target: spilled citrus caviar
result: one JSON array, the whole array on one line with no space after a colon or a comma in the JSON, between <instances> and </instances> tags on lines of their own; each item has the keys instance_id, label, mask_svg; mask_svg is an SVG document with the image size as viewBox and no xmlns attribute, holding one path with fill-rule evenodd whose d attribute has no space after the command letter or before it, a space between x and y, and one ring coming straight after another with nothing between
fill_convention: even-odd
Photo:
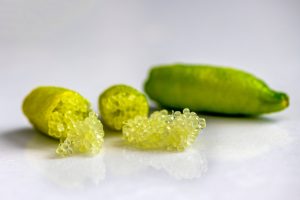
<instances>
[{"instance_id":1,"label":"spilled citrus caviar","mask_svg":"<svg viewBox=\"0 0 300 200\"><path fill-rule=\"evenodd\" d=\"M101 123L98 119L96 114L94 112L90 112L88 117L83 120L76 121L72 121L72 119L69 119L71 123L69 125L69 129L66 138L61 139L60 143L56 151L56 153L62 156L66 156L75 153L86 153L95 154L99 152L101 148L103 141L104 134L103 127Z\"/></svg>"},{"instance_id":2,"label":"spilled citrus caviar","mask_svg":"<svg viewBox=\"0 0 300 200\"><path fill-rule=\"evenodd\" d=\"M144 116L138 116L133 119L128 120L124 125L122 130L123 132L123 139L128 143L138 148L145 149L159 149L173 151L182 151L192 144L195 140L199 133L206 125L205 119L198 117L196 113L190 111L189 109L185 108L182 113L179 111L173 112L169 115L167 110L157 111L155 112L148 118Z\"/></svg>"}]
</instances>

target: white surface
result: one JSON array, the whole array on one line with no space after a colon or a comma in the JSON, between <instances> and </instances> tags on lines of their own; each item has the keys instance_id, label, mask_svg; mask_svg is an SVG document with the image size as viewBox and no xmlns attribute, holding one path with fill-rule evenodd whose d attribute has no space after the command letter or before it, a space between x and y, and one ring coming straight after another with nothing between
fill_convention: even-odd
<instances>
[{"instance_id":1,"label":"white surface","mask_svg":"<svg viewBox=\"0 0 300 200\"><path fill-rule=\"evenodd\" d=\"M1 90L0 139L0 199L81 199L85 197L101 199L230 199L277 200L282 199L297 200L300 194L300 166L299 105L300 29L300 4L298 0L266 1L140 1L50 0L5 1L0 0L0 86ZM113 83L126 83L141 89L148 70L154 64L176 62L207 63L233 66L249 71L262 78L274 89L285 91L291 96L291 105L286 111L252 119L214 117L207 117L207 127L192 147L183 153L160 153L142 152L123 147L119 135L107 134L103 151L98 155L91 158L77 156L65 159L57 159L54 153L57 143L35 132L30 126L20 109L23 98L30 90L39 85L58 85L76 90L92 101L95 110L98 94Z\"/></svg>"}]
</instances>

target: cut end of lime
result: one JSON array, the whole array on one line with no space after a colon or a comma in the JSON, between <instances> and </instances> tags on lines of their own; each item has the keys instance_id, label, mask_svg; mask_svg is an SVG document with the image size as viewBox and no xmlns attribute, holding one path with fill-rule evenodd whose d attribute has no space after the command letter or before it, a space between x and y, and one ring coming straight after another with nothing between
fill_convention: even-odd
<instances>
[{"instance_id":1,"label":"cut end of lime","mask_svg":"<svg viewBox=\"0 0 300 200\"><path fill-rule=\"evenodd\" d=\"M126 121L137 116L147 116L149 111L149 106L146 98L144 94L133 88L129 86L125 85L116 85L107 89L104 93L100 95L99 100L99 108L102 119L105 125L114 130L121 130L124 123Z\"/></svg>"},{"instance_id":2,"label":"cut end of lime","mask_svg":"<svg viewBox=\"0 0 300 200\"><path fill-rule=\"evenodd\" d=\"M70 155L74 153L87 153L94 154L98 152L101 148L103 141L104 131L101 123L98 119L96 113L90 110L88 101L86 100L78 94L73 92L71 93L67 93L63 95L60 101L55 108L49 117L48 126L48 134L53 137L60 139L60 143L56 151L57 154L61 156L66 156Z\"/></svg>"},{"instance_id":3,"label":"cut end of lime","mask_svg":"<svg viewBox=\"0 0 300 200\"><path fill-rule=\"evenodd\" d=\"M168 110L156 111L148 118L144 116L138 116L133 119L127 121L123 127L123 139L129 144L142 149L156 149L174 151L183 151L194 142L200 132L206 125L205 119L198 117L196 113L190 111L186 108L182 113L178 111L168 114Z\"/></svg>"},{"instance_id":4,"label":"cut end of lime","mask_svg":"<svg viewBox=\"0 0 300 200\"><path fill-rule=\"evenodd\" d=\"M48 127L48 134L53 137L60 139L62 138L66 138L68 132L71 128L73 124L73 123L78 121L83 120L87 117L88 117L90 110L88 101L86 100L78 94L73 92L68 93L66 92L61 98L60 100L54 109L49 116Z\"/></svg>"}]
</instances>

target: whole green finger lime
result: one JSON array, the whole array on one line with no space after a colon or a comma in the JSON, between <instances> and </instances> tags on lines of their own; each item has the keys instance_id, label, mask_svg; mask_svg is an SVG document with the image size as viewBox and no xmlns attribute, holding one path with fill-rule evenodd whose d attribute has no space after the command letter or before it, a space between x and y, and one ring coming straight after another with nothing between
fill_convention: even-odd
<instances>
[{"instance_id":1,"label":"whole green finger lime","mask_svg":"<svg viewBox=\"0 0 300 200\"><path fill-rule=\"evenodd\" d=\"M76 92L65 88L48 86L43 86L35 89L27 95L23 102L23 112L35 128L43 133L60 140L60 143L56 151L60 155L64 156L73 154L74 153L89 153L94 154L100 151L103 141L104 132L103 127L96 114L90 109L90 104L86 99Z\"/></svg>"},{"instance_id":2,"label":"whole green finger lime","mask_svg":"<svg viewBox=\"0 0 300 200\"><path fill-rule=\"evenodd\" d=\"M164 65L155 67L150 70L149 76L145 84L145 90L149 97L164 107L179 109L187 107L195 111L202 111L215 113L232 114L255 115L279 111L285 109L289 104L289 98L287 94L275 91L269 88L266 83L252 75L243 71L231 68L215 66L205 65L173 64L174 65Z\"/></svg>"},{"instance_id":3,"label":"whole green finger lime","mask_svg":"<svg viewBox=\"0 0 300 200\"><path fill-rule=\"evenodd\" d=\"M147 116L149 111L149 106L145 95L130 86L119 84L120 85L115 85L105 90L99 97L99 108L102 120L108 127L114 130L121 130L124 122L136 116Z\"/></svg>"}]
</instances>

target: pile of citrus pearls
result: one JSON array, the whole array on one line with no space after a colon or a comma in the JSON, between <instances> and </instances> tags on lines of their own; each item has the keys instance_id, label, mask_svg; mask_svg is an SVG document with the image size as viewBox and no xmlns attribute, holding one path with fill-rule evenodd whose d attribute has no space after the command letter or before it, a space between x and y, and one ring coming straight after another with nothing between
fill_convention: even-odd
<instances>
[{"instance_id":1,"label":"pile of citrus pearls","mask_svg":"<svg viewBox=\"0 0 300 200\"><path fill-rule=\"evenodd\" d=\"M205 128L206 124L205 119L198 117L195 112L190 112L190 109L185 108L182 113L178 111L168 114L168 110L157 111L152 114L149 118L140 116L138 116L133 119L128 120L124 125L122 130L123 132L123 139L127 141L129 144L142 149L159 149L173 151L182 151L193 143L202 129Z\"/></svg>"},{"instance_id":2,"label":"pile of citrus pearls","mask_svg":"<svg viewBox=\"0 0 300 200\"><path fill-rule=\"evenodd\" d=\"M83 120L79 121L73 121L70 118L70 123L66 138L60 140L60 144L56 150L57 155L66 156L76 153L82 153L97 154L100 150L102 146L103 142L104 133L102 123L98 120L98 116L94 112L90 112L88 117Z\"/></svg>"}]
</instances>

